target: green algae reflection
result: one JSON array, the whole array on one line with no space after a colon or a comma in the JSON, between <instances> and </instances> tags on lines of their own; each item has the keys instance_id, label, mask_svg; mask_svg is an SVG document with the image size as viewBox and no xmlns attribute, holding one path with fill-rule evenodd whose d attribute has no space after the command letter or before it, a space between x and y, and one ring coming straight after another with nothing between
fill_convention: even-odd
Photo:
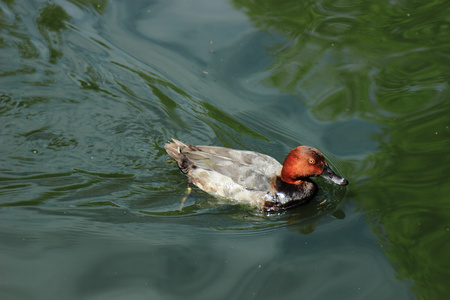
<instances>
[{"instance_id":1,"label":"green algae reflection","mask_svg":"<svg viewBox=\"0 0 450 300\"><path fill-rule=\"evenodd\" d=\"M347 161L348 174L354 174L351 179L353 199L373 222L373 230L380 240L380 244L398 272L399 278L414 281L413 289L419 299L448 299L450 236L450 181L448 176L450 163L450 90L448 82L450 71L448 20L450 9L446 1L436 1L423 3L382 1L370 3L324 1L312 2L289 1L284 3L275 0L260 2L234 0L234 5L247 14L254 24L264 30L277 32L286 38L286 44L271 50L277 61L270 67L272 74L264 83L294 96L303 95L300 100L309 107L318 120L335 121L357 118L379 125L383 131L372 138L378 142L378 150L361 161Z\"/></svg>"}]
</instances>

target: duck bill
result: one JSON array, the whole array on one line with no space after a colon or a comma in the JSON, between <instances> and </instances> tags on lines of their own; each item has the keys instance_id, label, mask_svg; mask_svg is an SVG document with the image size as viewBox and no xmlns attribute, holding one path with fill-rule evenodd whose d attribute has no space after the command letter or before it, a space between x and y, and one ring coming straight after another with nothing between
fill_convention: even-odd
<instances>
[{"instance_id":1,"label":"duck bill","mask_svg":"<svg viewBox=\"0 0 450 300\"><path fill-rule=\"evenodd\" d=\"M344 178L341 177L335 173L334 172L328 165L325 165L323 171L319 176L324 178L333 183L339 185L344 186L348 185L348 181Z\"/></svg>"}]
</instances>

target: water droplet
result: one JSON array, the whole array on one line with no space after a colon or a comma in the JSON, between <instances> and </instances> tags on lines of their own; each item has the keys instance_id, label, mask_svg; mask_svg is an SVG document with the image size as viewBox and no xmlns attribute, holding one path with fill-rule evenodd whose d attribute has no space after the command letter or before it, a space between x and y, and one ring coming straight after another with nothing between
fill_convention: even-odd
<instances>
[{"instance_id":1,"label":"water droplet","mask_svg":"<svg viewBox=\"0 0 450 300\"><path fill-rule=\"evenodd\" d=\"M38 150L34 149L33 149L30 151L34 154L37 154L38 152Z\"/></svg>"}]
</instances>

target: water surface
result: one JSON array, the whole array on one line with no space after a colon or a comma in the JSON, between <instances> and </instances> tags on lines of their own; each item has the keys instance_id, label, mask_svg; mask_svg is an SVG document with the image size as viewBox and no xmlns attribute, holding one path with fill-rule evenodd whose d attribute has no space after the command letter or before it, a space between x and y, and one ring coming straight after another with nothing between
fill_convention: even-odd
<instances>
[{"instance_id":1,"label":"water surface","mask_svg":"<svg viewBox=\"0 0 450 300\"><path fill-rule=\"evenodd\" d=\"M448 299L450 213L448 172L450 143L448 6L445 1L359 3L348 1L266 2L236 1L10 1L1 1L0 76L1 155L0 160L0 232L1 296L6 299L337 299ZM308 205L272 216L247 206L224 203L194 188L181 210L181 201L186 195L186 180L165 152L162 144L173 137L192 144L215 145L262 152L282 161L291 148L303 144L320 148L335 171L350 180L349 187L339 187L317 178L321 193Z\"/></svg>"}]
</instances>

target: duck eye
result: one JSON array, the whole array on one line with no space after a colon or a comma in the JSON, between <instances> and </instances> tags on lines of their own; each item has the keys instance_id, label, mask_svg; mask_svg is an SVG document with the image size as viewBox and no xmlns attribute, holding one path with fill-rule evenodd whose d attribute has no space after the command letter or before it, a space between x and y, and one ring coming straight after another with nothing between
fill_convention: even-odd
<instances>
[{"instance_id":1,"label":"duck eye","mask_svg":"<svg viewBox=\"0 0 450 300\"><path fill-rule=\"evenodd\" d=\"M308 162L310 163L308 164L315 164L315 160L311 158L310 158Z\"/></svg>"}]
</instances>

